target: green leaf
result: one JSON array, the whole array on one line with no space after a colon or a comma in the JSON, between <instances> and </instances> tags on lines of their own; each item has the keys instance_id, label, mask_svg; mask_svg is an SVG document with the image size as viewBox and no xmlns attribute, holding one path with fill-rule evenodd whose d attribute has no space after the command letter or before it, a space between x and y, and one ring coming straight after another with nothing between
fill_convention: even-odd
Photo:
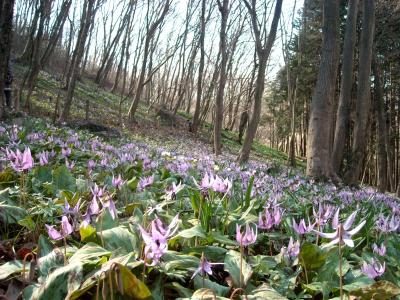
<instances>
[{"instance_id":1,"label":"green leaf","mask_svg":"<svg viewBox=\"0 0 400 300\"><path fill-rule=\"evenodd\" d=\"M89 225L85 226L81 226L79 229L81 240L83 242L97 242L96 230L93 226Z\"/></svg>"},{"instance_id":2,"label":"green leaf","mask_svg":"<svg viewBox=\"0 0 400 300\"><path fill-rule=\"evenodd\" d=\"M54 248L53 244L44 236L42 235L40 235L38 241L38 258L43 257L52 252Z\"/></svg>"},{"instance_id":3,"label":"green leaf","mask_svg":"<svg viewBox=\"0 0 400 300\"><path fill-rule=\"evenodd\" d=\"M18 221L18 224L26 228L30 231L31 231L35 230L36 226L36 225L31 216L26 216L25 218Z\"/></svg>"},{"instance_id":4,"label":"green leaf","mask_svg":"<svg viewBox=\"0 0 400 300\"><path fill-rule=\"evenodd\" d=\"M186 254L192 255L196 254L200 257L203 252L204 254L207 259L208 260L212 262L219 262L224 260L226 253L228 250L227 249L215 246L201 246L197 247L192 247L183 249L181 253Z\"/></svg>"},{"instance_id":5,"label":"green leaf","mask_svg":"<svg viewBox=\"0 0 400 300\"><path fill-rule=\"evenodd\" d=\"M64 264L64 256L61 252L60 249L56 249L44 256L39 259L38 262L39 275L44 279L53 271L57 268L62 267Z\"/></svg>"},{"instance_id":6,"label":"green leaf","mask_svg":"<svg viewBox=\"0 0 400 300\"><path fill-rule=\"evenodd\" d=\"M118 226L119 225L117 217L116 219L113 219L108 209L106 209L101 212L101 214L97 217L96 224L96 231L98 232L110 229Z\"/></svg>"},{"instance_id":7,"label":"green leaf","mask_svg":"<svg viewBox=\"0 0 400 300\"><path fill-rule=\"evenodd\" d=\"M47 182L51 182L52 180L52 175L51 168L47 166L39 166L35 168L33 173L33 177L32 181L36 183L37 182L39 186L40 185Z\"/></svg>"},{"instance_id":8,"label":"green leaf","mask_svg":"<svg viewBox=\"0 0 400 300\"><path fill-rule=\"evenodd\" d=\"M198 275L197 274L194 278L194 289L196 290L204 288L209 289L214 291L217 296L227 296L230 290L230 287L224 286L210 280L204 277L204 281L202 277ZM204 285L203 287L203 281Z\"/></svg>"},{"instance_id":9,"label":"green leaf","mask_svg":"<svg viewBox=\"0 0 400 300\"><path fill-rule=\"evenodd\" d=\"M228 298L223 297L219 296L216 296L214 291L211 289L202 288L195 291L190 299L193 300L221 300L230 299Z\"/></svg>"},{"instance_id":10,"label":"green leaf","mask_svg":"<svg viewBox=\"0 0 400 300\"><path fill-rule=\"evenodd\" d=\"M22 208L12 205L8 204L5 202L0 202L0 223L7 224L14 224L23 219L27 216L26 210Z\"/></svg>"},{"instance_id":11,"label":"green leaf","mask_svg":"<svg viewBox=\"0 0 400 300\"><path fill-rule=\"evenodd\" d=\"M137 177L133 177L132 179L127 182L127 186L132 190L130 191L136 191L139 180Z\"/></svg>"},{"instance_id":12,"label":"green leaf","mask_svg":"<svg viewBox=\"0 0 400 300\"><path fill-rule=\"evenodd\" d=\"M80 262L75 262L59 268L50 274L39 288L35 290L33 294L32 299L42 300L55 299L65 299L68 293L70 293L79 288L83 275L83 264Z\"/></svg>"},{"instance_id":13,"label":"green leaf","mask_svg":"<svg viewBox=\"0 0 400 300\"><path fill-rule=\"evenodd\" d=\"M108 250L114 251L118 249L124 253L134 252L134 251L138 252L140 246L137 237L133 234L126 228L121 226L102 231L102 233L99 232L97 234L99 239L101 240L101 234L102 234L104 243L104 247Z\"/></svg>"},{"instance_id":14,"label":"green leaf","mask_svg":"<svg viewBox=\"0 0 400 300\"><path fill-rule=\"evenodd\" d=\"M189 239L195 237L206 238L206 235L201 225L196 225L191 228L184 230L181 231L174 237L171 239L175 239L179 237Z\"/></svg>"},{"instance_id":15,"label":"green leaf","mask_svg":"<svg viewBox=\"0 0 400 300\"><path fill-rule=\"evenodd\" d=\"M23 262L18 260L15 260L7 262L6 263L0 266L0 281L5 279L10 276L16 273L21 273L23 269ZM29 272L29 263L27 263L26 266L26 272Z\"/></svg>"},{"instance_id":16,"label":"green leaf","mask_svg":"<svg viewBox=\"0 0 400 300\"><path fill-rule=\"evenodd\" d=\"M369 299L380 300L391 299L396 296L400 295L400 288L394 284L390 282L386 281L379 281L374 283L356 290L354 290L349 294L354 296L361 297L360 299Z\"/></svg>"},{"instance_id":17,"label":"green leaf","mask_svg":"<svg viewBox=\"0 0 400 300\"><path fill-rule=\"evenodd\" d=\"M229 250L231 251L228 251L225 257L224 266L225 271L229 272L233 280L235 287L239 287L240 285L240 269L241 257L240 253L233 250ZM242 271L243 285L245 286L248 281L251 277L252 273L252 268L246 261L244 257L242 260Z\"/></svg>"},{"instance_id":18,"label":"green leaf","mask_svg":"<svg viewBox=\"0 0 400 300\"><path fill-rule=\"evenodd\" d=\"M315 270L321 267L325 264L326 258L326 253L321 250L317 245L307 242L302 245L299 255L299 261L302 266L308 271Z\"/></svg>"},{"instance_id":19,"label":"green leaf","mask_svg":"<svg viewBox=\"0 0 400 300\"><path fill-rule=\"evenodd\" d=\"M126 267L120 264L115 263L113 266L113 270L119 269L116 275L117 276L113 276L114 280L114 286L116 286L118 291L128 299L151 299L152 295L150 291L146 285L141 281ZM118 276L118 281L116 280Z\"/></svg>"},{"instance_id":20,"label":"green leaf","mask_svg":"<svg viewBox=\"0 0 400 300\"><path fill-rule=\"evenodd\" d=\"M224 235L219 232L215 231L212 231L209 235L213 238L214 242L221 244L233 246L237 246L238 245L237 242L230 239L229 238L228 236Z\"/></svg>"},{"instance_id":21,"label":"green leaf","mask_svg":"<svg viewBox=\"0 0 400 300\"><path fill-rule=\"evenodd\" d=\"M245 198L245 204L244 209L248 208L250 204L251 194L253 188L254 180L254 176L251 176L249 181L248 184L246 191Z\"/></svg>"},{"instance_id":22,"label":"green leaf","mask_svg":"<svg viewBox=\"0 0 400 300\"><path fill-rule=\"evenodd\" d=\"M261 300L267 299L272 300L286 300L287 298L281 295L276 291L270 287L265 284L263 284L252 292L252 294L248 295L247 296L248 299Z\"/></svg>"},{"instance_id":23,"label":"green leaf","mask_svg":"<svg viewBox=\"0 0 400 300\"><path fill-rule=\"evenodd\" d=\"M192 268L193 272L199 265L200 261L200 259L194 256L188 255L182 255L177 252L171 251L169 251L163 255L163 260L165 263L165 269L168 271L178 269L187 270L187 269L191 270Z\"/></svg>"},{"instance_id":24,"label":"green leaf","mask_svg":"<svg viewBox=\"0 0 400 300\"><path fill-rule=\"evenodd\" d=\"M61 165L54 170L52 176L52 183L53 191L56 195L58 191L64 190L75 191L76 189L76 181L73 175L72 174L65 165Z\"/></svg>"},{"instance_id":25,"label":"green leaf","mask_svg":"<svg viewBox=\"0 0 400 300\"><path fill-rule=\"evenodd\" d=\"M111 254L111 252L104 249L96 244L92 243L88 243L74 253L69 260L70 264L71 263L90 260L95 260L99 261L102 256L107 256L108 258Z\"/></svg>"}]
</instances>

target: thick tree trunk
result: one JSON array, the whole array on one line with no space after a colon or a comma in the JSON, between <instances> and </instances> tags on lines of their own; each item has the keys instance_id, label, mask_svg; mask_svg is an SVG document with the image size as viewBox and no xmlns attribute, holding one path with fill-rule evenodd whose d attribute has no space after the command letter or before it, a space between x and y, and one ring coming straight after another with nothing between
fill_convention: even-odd
<instances>
[{"instance_id":1,"label":"thick tree trunk","mask_svg":"<svg viewBox=\"0 0 400 300\"><path fill-rule=\"evenodd\" d=\"M12 42L13 12L14 4L14 0L5 0L0 3L0 120L2 120L4 115L4 106L5 102L4 95L4 86L6 79L9 61Z\"/></svg>"},{"instance_id":2,"label":"thick tree trunk","mask_svg":"<svg viewBox=\"0 0 400 300\"><path fill-rule=\"evenodd\" d=\"M321 59L317 82L312 100L307 141L307 175L319 178L326 178L331 177L330 147L331 137L332 115L332 108L335 95L335 91L339 53L339 2L336 0L324 0L324 6L323 41Z\"/></svg>"},{"instance_id":3,"label":"thick tree trunk","mask_svg":"<svg viewBox=\"0 0 400 300\"><path fill-rule=\"evenodd\" d=\"M376 60L374 58L373 62L374 84L374 106L376 115L377 125L377 142L378 164L378 188L380 192L384 192L387 188L388 183L387 178L388 173L387 170L388 165L387 154L387 135L386 122L384 102L382 88L381 77L381 73L377 64Z\"/></svg>"},{"instance_id":4,"label":"thick tree trunk","mask_svg":"<svg viewBox=\"0 0 400 300\"><path fill-rule=\"evenodd\" d=\"M346 183L351 185L356 184L359 178L365 154L367 130L367 126L368 122L371 104L370 85L371 63L373 39L375 23L375 15L374 0L363 0L363 26L361 34L359 61L358 82L356 109L356 115L354 127L354 132L352 148L351 163L349 168L345 176Z\"/></svg>"},{"instance_id":5,"label":"thick tree trunk","mask_svg":"<svg viewBox=\"0 0 400 300\"><path fill-rule=\"evenodd\" d=\"M343 159L344 149L349 132L350 107L351 101L351 94L353 83L353 64L354 50L356 39L356 30L358 6L359 0L349 0L348 11L347 17L342 59L341 83L341 87L335 127L334 141L332 153L332 168L334 173L339 174L341 164Z\"/></svg>"},{"instance_id":6,"label":"thick tree trunk","mask_svg":"<svg viewBox=\"0 0 400 300\"><path fill-rule=\"evenodd\" d=\"M248 161L253 141L255 137L261 114L261 107L265 84L265 73L267 62L271 52L274 41L275 41L277 30L282 8L282 0L277 0L269 34L265 45L262 44L260 31L257 19L256 10L256 1L253 0L251 5L247 2L245 2L251 16L253 33L255 37L256 50L259 61L259 66L256 81L256 85L254 97L254 104L252 114L249 121L248 127L240 154L238 158L239 162L242 163Z\"/></svg>"}]
</instances>

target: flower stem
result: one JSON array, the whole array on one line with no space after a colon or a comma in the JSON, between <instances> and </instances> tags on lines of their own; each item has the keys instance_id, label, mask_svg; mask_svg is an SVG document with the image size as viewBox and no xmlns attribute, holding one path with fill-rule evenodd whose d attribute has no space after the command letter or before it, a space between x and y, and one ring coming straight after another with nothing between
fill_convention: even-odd
<instances>
[{"instance_id":1,"label":"flower stem","mask_svg":"<svg viewBox=\"0 0 400 300\"><path fill-rule=\"evenodd\" d=\"M103 211L100 215L100 235L102 247L104 247L103 229Z\"/></svg>"},{"instance_id":2,"label":"flower stem","mask_svg":"<svg viewBox=\"0 0 400 300\"><path fill-rule=\"evenodd\" d=\"M342 275L343 277L342 270L342 255L341 242L340 240L338 245L339 257L339 270L340 288L340 300L343 300L343 282ZM339 225L339 236L341 236L341 233L342 229L341 225Z\"/></svg>"},{"instance_id":3,"label":"flower stem","mask_svg":"<svg viewBox=\"0 0 400 300\"><path fill-rule=\"evenodd\" d=\"M244 251L243 246L241 242L240 249L240 282L239 287L242 288L243 288L243 277L242 273L243 263L243 249Z\"/></svg>"},{"instance_id":4,"label":"flower stem","mask_svg":"<svg viewBox=\"0 0 400 300\"><path fill-rule=\"evenodd\" d=\"M64 244L64 265L67 265L67 246L66 239L65 237L63 238Z\"/></svg>"}]
</instances>

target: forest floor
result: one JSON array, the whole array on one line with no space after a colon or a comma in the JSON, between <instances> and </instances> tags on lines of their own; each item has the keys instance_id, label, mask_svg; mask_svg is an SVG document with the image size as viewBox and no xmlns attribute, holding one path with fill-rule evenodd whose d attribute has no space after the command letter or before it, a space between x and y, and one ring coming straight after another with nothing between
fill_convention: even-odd
<instances>
[{"instance_id":1,"label":"forest floor","mask_svg":"<svg viewBox=\"0 0 400 300\"><path fill-rule=\"evenodd\" d=\"M121 127L119 117L119 103L121 99L121 95L99 87L94 81L82 75L77 85L73 104L71 110L71 120L84 120L86 113L86 102L89 101L89 120L113 128L130 136L136 140L142 140L155 145L163 145L168 144L189 154L194 144L203 149L205 153L212 154L212 126L206 122L199 134L193 134L188 131L186 122L174 123L172 127L170 121L158 118L145 103L141 103L135 116L137 123L135 127L128 128L123 125L126 121L123 116ZM41 71L38 78L37 86L32 97L32 116L53 119L57 96L61 99L61 109L65 92L62 88L60 76ZM274 162L281 164L287 164L287 154L271 148L258 141L254 141L251 156L251 160ZM238 137L236 132L223 130L222 134L223 144L223 156L235 160L242 146L237 142ZM21 65L14 65L15 86L19 86L26 68ZM123 114L128 110L131 99L129 98L122 105ZM187 121L191 117L183 112L178 112L178 117ZM301 168L305 168L304 160L299 158L296 164Z\"/></svg>"}]
</instances>

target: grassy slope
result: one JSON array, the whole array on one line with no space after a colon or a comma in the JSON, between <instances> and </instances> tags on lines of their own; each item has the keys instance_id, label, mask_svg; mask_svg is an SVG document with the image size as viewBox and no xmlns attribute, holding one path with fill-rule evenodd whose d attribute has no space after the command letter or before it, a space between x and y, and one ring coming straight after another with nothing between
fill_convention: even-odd
<instances>
[{"instance_id":1,"label":"grassy slope","mask_svg":"<svg viewBox=\"0 0 400 300\"><path fill-rule=\"evenodd\" d=\"M118 104L120 100L120 95L114 94L104 89L100 88L91 80L87 78L83 78L78 83L76 88L74 100L71 110L71 119L81 119L85 118L85 107L87 99L90 104L90 119L100 123L115 127L118 127ZM53 116L56 99L61 87L60 82L53 76L46 72L40 72L37 87L32 97L33 109L33 114L48 117ZM262 161L274 161L282 164L286 163L287 157L285 153L268 147L256 140L253 145L252 158ZM236 142L237 138L237 132L223 130L223 141L224 149L235 155L239 152L241 146ZM155 127L158 131L159 127L157 123L147 112L147 108L144 104L140 104L136 116L139 124L145 124L149 127ZM14 65L14 71L17 86L22 80L25 68L20 65ZM210 124L206 124L202 133L203 140L208 141L212 130ZM135 133L130 132L137 139L143 139L145 135L149 136L149 131L137 131L136 129ZM182 134L175 129L165 132L157 132L159 136ZM122 108L123 113L127 111L129 100ZM298 164L302 169L305 162L298 160ZM61 90L61 101L66 91ZM173 137L170 136L168 140L173 143ZM189 117L187 114L179 113L185 117ZM60 106L62 109L62 100Z\"/></svg>"}]
</instances>

